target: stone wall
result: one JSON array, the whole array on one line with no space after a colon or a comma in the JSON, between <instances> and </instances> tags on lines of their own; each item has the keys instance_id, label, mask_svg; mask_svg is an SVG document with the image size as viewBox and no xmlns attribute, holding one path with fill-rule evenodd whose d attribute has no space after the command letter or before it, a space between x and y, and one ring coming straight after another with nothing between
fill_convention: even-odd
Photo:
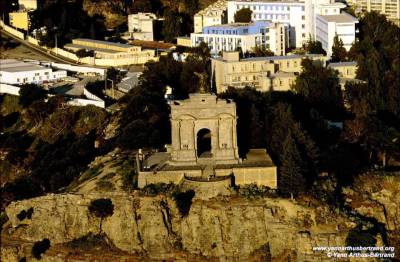
<instances>
[{"instance_id":1,"label":"stone wall","mask_svg":"<svg viewBox=\"0 0 400 262\"><path fill-rule=\"evenodd\" d=\"M260 186L267 186L273 189L277 188L277 167L236 167L238 168L224 169L215 169L216 176L225 176L230 174L234 174L235 180L235 185L241 185L250 184L254 183Z\"/></svg>"},{"instance_id":2,"label":"stone wall","mask_svg":"<svg viewBox=\"0 0 400 262\"><path fill-rule=\"evenodd\" d=\"M138 179L138 187L141 188L149 184L165 183L168 184L170 183L179 184L182 180L185 174L186 175L192 177L201 177L203 171L199 170L186 170L184 171L180 170L178 171L160 171L142 172L144 171L139 172Z\"/></svg>"}]
</instances>

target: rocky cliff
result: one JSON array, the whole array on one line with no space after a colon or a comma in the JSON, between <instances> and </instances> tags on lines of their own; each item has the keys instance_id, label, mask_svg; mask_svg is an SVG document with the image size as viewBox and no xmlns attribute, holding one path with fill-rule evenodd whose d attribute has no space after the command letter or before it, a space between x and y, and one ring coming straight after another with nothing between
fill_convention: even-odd
<instances>
[{"instance_id":1,"label":"rocky cliff","mask_svg":"<svg viewBox=\"0 0 400 262\"><path fill-rule=\"evenodd\" d=\"M343 246L348 232L355 224L324 206L316 208L306 207L284 199L267 198L259 200L248 200L241 198L221 198L208 201L194 200L187 216L182 216L174 200L163 196L153 197L141 197L118 193L80 195L74 194L49 195L29 200L15 202L8 206L6 210L9 220L8 225L3 232L2 256L4 261L8 261L26 256L28 248L4 245L4 241L9 243L17 239L19 243L39 241L47 237L53 246L71 241L90 234L99 234L101 230L112 244L124 253L153 260L173 258L180 258L184 261L194 257L196 261L209 261L213 258L217 261L247 261L264 257L278 258L282 261L303 261L313 259L328 260L325 254L312 252L312 246ZM100 230L100 219L92 215L87 209L92 200L105 197L111 199L114 206L114 214L103 220ZM45 261L58 261L62 255L60 249L44 254ZM27 213L31 208L31 216L21 220L17 217L24 209ZM83 259L69 261L88 261Z\"/></svg>"},{"instance_id":2,"label":"rocky cliff","mask_svg":"<svg viewBox=\"0 0 400 262\"><path fill-rule=\"evenodd\" d=\"M345 198L346 205L363 217L371 219L384 226L386 231L388 244L396 248L396 250L400 250L400 172L387 174L378 172L364 174L356 178L351 188L345 188L343 191ZM398 258L400 258L400 254L397 253Z\"/></svg>"}]
</instances>

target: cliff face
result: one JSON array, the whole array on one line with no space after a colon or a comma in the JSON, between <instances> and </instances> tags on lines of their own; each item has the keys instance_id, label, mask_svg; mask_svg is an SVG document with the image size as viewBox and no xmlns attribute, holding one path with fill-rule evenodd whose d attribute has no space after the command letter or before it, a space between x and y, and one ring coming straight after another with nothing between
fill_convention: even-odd
<instances>
[{"instance_id":1,"label":"cliff face","mask_svg":"<svg viewBox=\"0 0 400 262\"><path fill-rule=\"evenodd\" d=\"M390 175L386 175L377 173L369 173L358 177L354 182L354 186L351 188L347 188L343 191L346 203L349 207L364 217L371 218L384 225L387 231L388 239L390 245L396 247L396 250L400 250L400 173L394 173ZM400 254L396 254L399 258Z\"/></svg>"},{"instance_id":2,"label":"cliff face","mask_svg":"<svg viewBox=\"0 0 400 262\"><path fill-rule=\"evenodd\" d=\"M105 17L105 23L107 28L114 28L122 24L127 22L127 18L124 14L124 1L119 0L111 1L103 1L83 0L83 8L90 16L99 15Z\"/></svg>"},{"instance_id":3,"label":"cliff face","mask_svg":"<svg viewBox=\"0 0 400 262\"><path fill-rule=\"evenodd\" d=\"M298 261L319 257L324 260L328 258L324 254L315 254L312 250L312 246L343 246L348 232L355 224L331 211L327 207L307 208L284 199L267 199L250 201L236 198L207 201L194 200L187 216L182 217L174 201L165 197L135 197L123 194L101 194L79 195L68 194L64 195L49 195L29 200L15 202L8 206L6 211L10 221L9 228L3 232L10 238L33 242L48 238L52 244L65 243L92 233L97 235L100 231L100 220L89 213L88 206L91 200L106 197L112 200L114 207L113 216L103 219L102 230L115 247L128 253L155 259L164 259L176 257L180 254L206 260L213 258L232 260L233 258L245 261L258 255L270 255L274 258L292 259ZM32 216L21 221L16 216L23 210L28 210L33 209Z\"/></svg>"}]
</instances>

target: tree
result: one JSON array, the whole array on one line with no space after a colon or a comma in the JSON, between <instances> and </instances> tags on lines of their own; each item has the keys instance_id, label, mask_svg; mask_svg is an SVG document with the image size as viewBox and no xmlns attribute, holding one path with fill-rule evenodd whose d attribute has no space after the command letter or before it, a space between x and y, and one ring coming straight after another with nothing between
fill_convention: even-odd
<instances>
[{"instance_id":1,"label":"tree","mask_svg":"<svg viewBox=\"0 0 400 262\"><path fill-rule=\"evenodd\" d=\"M31 252L33 257L34 257L39 260L41 259L43 253L45 253L50 247L50 240L48 239L44 239L41 241L35 242L35 243L32 248Z\"/></svg>"},{"instance_id":2,"label":"tree","mask_svg":"<svg viewBox=\"0 0 400 262\"><path fill-rule=\"evenodd\" d=\"M343 62L347 61L347 52L344 46L342 39L339 38L338 35L335 35L333 44L332 49L332 50L331 62Z\"/></svg>"},{"instance_id":3,"label":"tree","mask_svg":"<svg viewBox=\"0 0 400 262\"><path fill-rule=\"evenodd\" d=\"M97 200L92 200L88 208L89 208L89 212L100 219L100 234L102 230L102 223L104 219L108 217L113 215L114 210L114 206L111 199L95 199Z\"/></svg>"},{"instance_id":4,"label":"tree","mask_svg":"<svg viewBox=\"0 0 400 262\"><path fill-rule=\"evenodd\" d=\"M280 175L279 183L278 187L283 194L290 194L292 198L300 193L305 191L306 182L303 175L304 169L304 164L291 133L289 130L283 143L283 150L282 163Z\"/></svg>"},{"instance_id":5,"label":"tree","mask_svg":"<svg viewBox=\"0 0 400 262\"><path fill-rule=\"evenodd\" d=\"M322 48L322 43L318 41L315 41L309 40L305 45L304 47L307 52L311 54L321 54L326 55L326 51Z\"/></svg>"},{"instance_id":6,"label":"tree","mask_svg":"<svg viewBox=\"0 0 400 262\"><path fill-rule=\"evenodd\" d=\"M24 84L21 88L19 92L20 97L19 98L19 102L23 107L27 107L31 105L33 102L38 101L43 101L47 96L46 91L37 85L35 84Z\"/></svg>"},{"instance_id":7,"label":"tree","mask_svg":"<svg viewBox=\"0 0 400 262\"><path fill-rule=\"evenodd\" d=\"M94 55L94 51L92 50L80 49L76 51L75 54L80 58L89 57L93 57Z\"/></svg>"},{"instance_id":8,"label":"tree","mask_svg":"<svg viewBox=\"0 0 400 262\"><path fill-rule=\"evenodd\" d=\"M248 8L242 8L235 13L234 17L234 21L237 23L248 23L252 21L252 11Z\"/></svg>"},{"instance_id":9,"label":"tree","mask_svg":"<svg viewBox=\"0 0 400 262\"><path fill-rule=\"evenodd\" d=\"M179 12L172 10L168 10L164 16L164 21L162 31L165 41L170 42L172 42L176 37L181 35L182 31L182 18Z\"/></svg>"},{"instance_id":10,"label":"tree","mask_svg":"<svg viewBox=\"0 0 400 262\"><path fill-rule=\"evenodd\" d=\"M107 69L107 79L113 80L115 85L120 82L121 82L124 77L126 76L127 72L125 71L119 70L113 67Z\"/></svg>"},{"instance_id":11,"label":"tree","mask_svg":"<svg viewBox=\"0 0 400 262\"><path fill-rule=\"evenodd\" d=\"M340 118L344 112L344 107L341 89L337 74L334 70L324 67L320 64L315 64L311 59L304 59L302 62L302 67L303 69L296 79L295 83L291 88L297 93L304 97L307 102L308 102L327 118L331 119Z\"/></svg>"},{"instance_id":12,"label":"tree","mask_svg":"<svg viewBox=\"0 0 400 262\"><path fill-rule=\"evenodd\" d=\"M257 46L253 48L251 54L250 52L249 56L260 57L270 56L274 56L274 52L273 52L265 47L266 46Z\"/></svg>"}]
</instances>

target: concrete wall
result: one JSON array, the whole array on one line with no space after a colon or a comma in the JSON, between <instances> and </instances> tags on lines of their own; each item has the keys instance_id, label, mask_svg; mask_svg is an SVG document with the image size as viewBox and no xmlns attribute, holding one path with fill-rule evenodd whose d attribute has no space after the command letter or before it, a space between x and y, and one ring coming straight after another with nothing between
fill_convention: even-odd
<instances>
[{"instance_id":1,"label":"concrete wall","mask_svg":"<svg viewBox=\"0 0 400 262\"><path fill-rule=\"evenodd\" d=\"M89 74L92 73L97 74L103 76L105 75L105 69L96 68L92 67L80 66L74 66L69 64L57 63L51 63L51 67L53 68L66 70L69 71L81 73L85 74Z\"/></svg>"},{"instance_id":2,"label":"concrete wall","mask_svg":"<svg viewBox=\"0 0 400 262\"><path fill-rule=\"evenodd\" d=\"M0 27L4 29L3 30L7 32L20 39L24 39L25 38L24 33L21 32L7 25L1 20L0 21Z\"/></svg>"},{"instance_id":3,"label":"concrete wall","mask_svg":"<svg viewBox=\"0 0 400 262\"><path fill-rule=\"evenodd\" d=\"M88 99L75 98L67 102L68 105L75 106L84 106L91 105L102 108L105 108L105 102L103 101L90 100Z\"/></svg>"},{"instance_id":4,"label":"concrete wall","mask_svg":"<svg viewBox=\"0 0 400 262\"><path fill-rule=\"evenodd\" d=\"M39 41L33 37L29 36L27 36L26 40L30 43L34 45L39 46Z\"/></svg>"},{"instance_id":5,"label":"concrete wall","mask_svg":"<svg viewBox=\"0 0 400 262\"><path fill-rule=\"evenodd\" d=\"M59 48L53 48L52 51L56 54L62 56L66 58L68 58L74 61L78 61L79 59L79 57L75 54L71 52L69 52L63 49Z\"/></svg>"},{"instance_id":6,"label":"concrete wall","mask_svg":"<svg viewBox=\"0 0 400 262\"><path fill-rule=\"evenodd\" d=\"M260 186L267 186L273 189L277 188L277 167L236 167L238 168L224 169L215 169L216 176L225 176L233 174L235 178L235 185L241 185L250 184L254 183Z\"/></svg>"},{"instance_id":7,"label":"concrete wall","mask_svg":"<svg viewBox=\"0 0 400 262\"><path fill-rule=\"evenodd\" d=\"M149 184L166 183L166 184L170 183L179 184L185 175L186 175L190 177L201 177L202 170L186 170L184 171L180 170L178 171L172 171L150 172L139 172L138 179L138 187L141 188Z\"/></svg>"},{"instance_id":8,"label":"concrete wall","mask_svg":"<svg viewBox=\"0 0 400 262\"><path fill-rule=\"evenodd\" d=\"M19 96L19 94L20 88L15 86L4 84L0 83L0 93L15 95L15 96Z\"/></svg>"}]
</instances>

